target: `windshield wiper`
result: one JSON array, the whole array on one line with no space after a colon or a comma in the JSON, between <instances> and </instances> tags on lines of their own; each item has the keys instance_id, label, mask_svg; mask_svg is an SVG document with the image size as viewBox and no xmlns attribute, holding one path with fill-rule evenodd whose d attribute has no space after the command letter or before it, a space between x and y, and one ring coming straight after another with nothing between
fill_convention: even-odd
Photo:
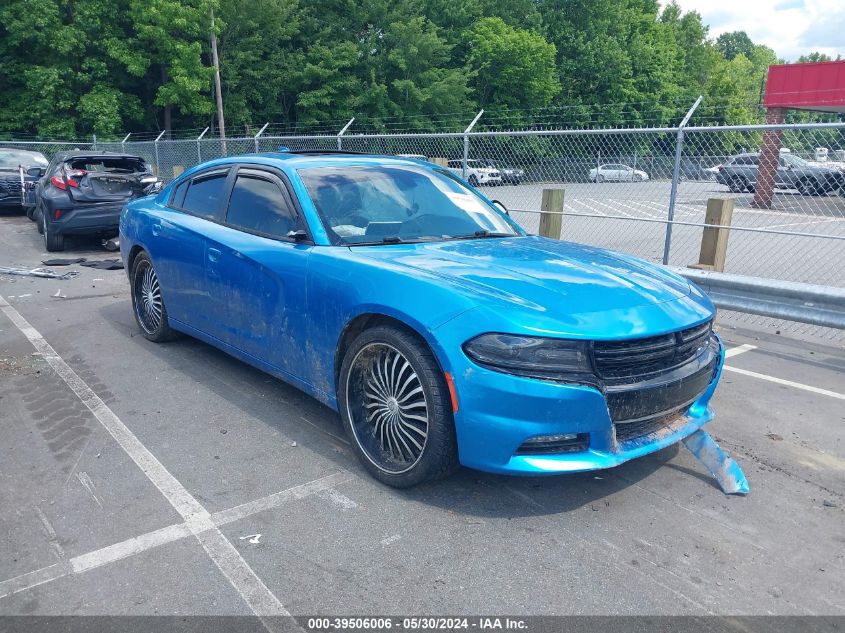
<instances>
[{"instance_id":1,"label":"windshield wiper","mask_svg":"<svg viewBox=\"0 0 845 633\"><path fill-rule=\"evenodd\" d=\"M361 242L344 242L344 246L367 246L389 244L409 243L409 242L396 235L388 235L390 236L385 236L378 240ZM410 240L411 243L416 240Z\"/></svg>"},{"instance_id":2,"label":"windshield wiper","mask_svg":"<svg viewBox=\"0 0 845 633\"><path fill-rule=\"evenodd\" d=\"M485 229L475 231L473 234L450 236L449 239L458 240L485 238L517 237L517 234L511 233L490 231Z\"/></svg>"}]
</instances>

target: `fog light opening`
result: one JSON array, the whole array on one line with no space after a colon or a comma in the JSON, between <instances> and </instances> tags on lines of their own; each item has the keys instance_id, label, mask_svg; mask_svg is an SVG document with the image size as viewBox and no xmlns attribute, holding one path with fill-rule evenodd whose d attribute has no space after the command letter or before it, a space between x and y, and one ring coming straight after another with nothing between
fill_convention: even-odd
<instances>
[{"instance_id":1,"label":"fog light opening","mask_svg":"<svg viewBox=\"0 0 845 633\"><path fill-rule=\"evenodd\" d=\"M587 449L589 445L589 434L585 433L577 434L555 434L536 436L528 439L517 449L516 454L521 455L556 454L581 452Z\"/></svg>"}]
</instances>

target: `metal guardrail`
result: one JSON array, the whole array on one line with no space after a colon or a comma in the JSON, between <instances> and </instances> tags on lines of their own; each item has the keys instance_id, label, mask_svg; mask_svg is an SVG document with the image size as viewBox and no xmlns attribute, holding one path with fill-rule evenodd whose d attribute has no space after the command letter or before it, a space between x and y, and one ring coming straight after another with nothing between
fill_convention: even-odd
<instances>
[{"instance_id":1,"label":"metal guardrail","mask_svg":"<svg viewBox=\"0 0 845 633\"><path fill-rule=\"evenodd\" d=\"M718 308L773 318L799 322L817 326L845 329L845 289L812 284L759 278L740 275L676 267L668 267L674 272L695 283L708 294Z\"/></svg>"}]
</instances>

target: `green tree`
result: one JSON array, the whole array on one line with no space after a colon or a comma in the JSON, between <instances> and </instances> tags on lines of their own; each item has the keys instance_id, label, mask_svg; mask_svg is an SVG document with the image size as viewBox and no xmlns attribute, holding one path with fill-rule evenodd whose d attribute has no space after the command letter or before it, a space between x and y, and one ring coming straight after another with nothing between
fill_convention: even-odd
<instances>
[{"instance_id":1,"label":"green tree","mask_svg":"<svg viewBox=\"0 0 845 633\"><path fill-rule=\"evenodd\" d=\"M129 37L112 43L110 52L145 88L143 97L148 113L153 115L155 127L161 129L156 109L161 108L163 116L163 128L169 132L172 128L173 108L185 116L183 121L192 121L192 116L209 114L212 110L211 85L212 69L205 64L203 53L210 27L209 12L213 0L128 0L131 25Z\"/></svg>"},{"instance_id":2,"label":"green tree","mask_svg":"<svg viewBox=\"0 0 845 633\"><path fill-rule=\"evenodd\" d=\"M470 45L466 63L473 73L477 99L480 107L509 108L531 108L547 106L561 90L555 62L556 52L555 46L538 34L511 26L499 17L488 17L479 21L464 34Z\"/></svg>"},{"instance_id":3,"label":"green tree","mask_svg":"<svg viewBox=\"0 0 845 633\"><path fill-rule=\"evenodd\" d=\"M745 31L735 31L723 33L716 39L716 45L724 57L729 61L733 60L736 56L742 54L747 58L751 57L755 45Z\"/></svg>"}]
</instances>

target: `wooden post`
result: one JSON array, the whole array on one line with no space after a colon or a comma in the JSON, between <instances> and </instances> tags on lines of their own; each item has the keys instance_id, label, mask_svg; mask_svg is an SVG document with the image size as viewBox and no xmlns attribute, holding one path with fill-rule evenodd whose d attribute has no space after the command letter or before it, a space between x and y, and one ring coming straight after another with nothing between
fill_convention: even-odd
<instances>
[{"instance_id":1,"label":"wooden post","mask_svg":"<svg viewBox=\"0 0 845 633\"><path fill-rule=\"evenodd\" d=\"M710 198L707 203L705 219L705 224L714 225L726 228L705 227L703 231L699 261L697 264L692 264L688 267L719 272L724 272L729 233L734 205L734 200L730 198Z\"/></svg>"},{"instance_id":2,"label":"wooden post","mask_svg":"<svg viewBox=\"0 0 845 633\"><path fill-rule=\"evenodd\" d=\"M174 165L172 169L173 173L173 177L175 178L182 174L185 170L185 167L180 165Z\"/></svg>"},{"instance_id":3,"label":"wooden post","mask_svg":"<svg viewBox=\"0 0 845 633\"><path fill-rule=\"evenodd\" d=\"M428 161L434 164L448 169L448 159L443 157L431 157Z\"/></svg>"},{"instance_id":4,"label":"wooden post","mask_svg":"<svg viewBox=\"0 0 845 633\"><path fill-rule=\"evenodd\" d=\"M564 189L543 189L542 195L541 212L539 230L540 235L554 239L560 239L562 227L562 213L564 209Z\"/></svg>"}]
</instances>

